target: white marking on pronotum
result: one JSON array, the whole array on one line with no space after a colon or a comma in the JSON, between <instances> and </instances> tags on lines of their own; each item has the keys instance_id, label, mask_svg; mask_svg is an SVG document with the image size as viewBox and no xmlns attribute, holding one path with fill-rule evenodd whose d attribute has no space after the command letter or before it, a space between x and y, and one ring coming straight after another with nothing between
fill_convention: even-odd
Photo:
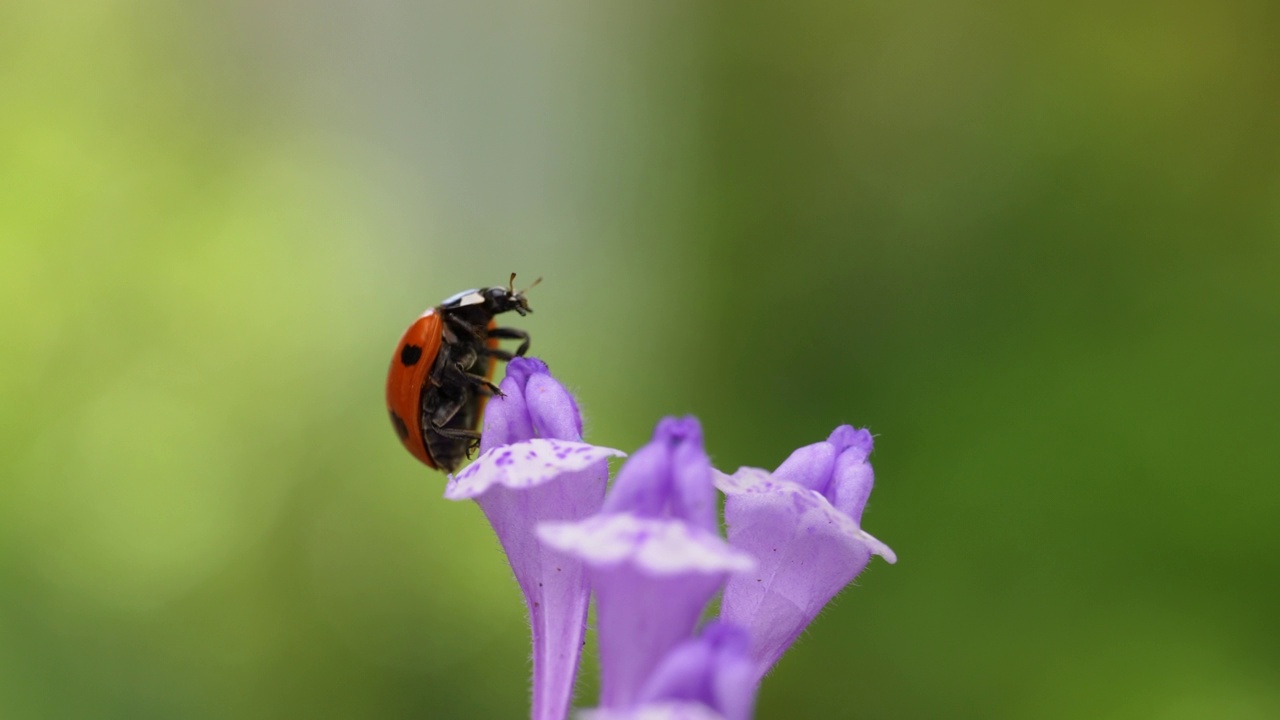
<instances>
[{"instance_id":1,"label":"white marking on pronotum","mask_svg":"<svg viewBox=\"0 0 1280 720\"><path fill-rule=\"evenodd\" d=\"M459 307L479 304L483 304L485 300L483 295L479 289L469 289L456 294L444 300L440 305L447 306L454 306Z\"/></svg>"}]
</instances>

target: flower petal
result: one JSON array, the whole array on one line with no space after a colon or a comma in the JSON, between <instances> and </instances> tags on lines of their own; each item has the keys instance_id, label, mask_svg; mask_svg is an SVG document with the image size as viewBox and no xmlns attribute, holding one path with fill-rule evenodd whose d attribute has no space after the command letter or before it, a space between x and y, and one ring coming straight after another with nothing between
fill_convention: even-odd
<instances>
[{"instance_id":1,"label":"flower petal","mask_svg":"<svg viewBox=\"0 0 1280 720\"><path fill-rule=\"evenodd\" d=\"M545 438L580 439L583 433L582 418L575 400L567 390L549 374L537 373L530 376L525 387L525 401L529 408L535 436Z\"/></svg>"},{"instance_id":2,"label":"flower petal","mask_svg":"<svg viewBox=\"0 0 1280 720\"><path fill-rule=\"evenodd\" d=\"M620 709L634 705L642 686L664 655L691 634L706 604L732 573L750 571L755 564L748 555L729 546L718 536L680 520L640 517L625 513L601 514L578 523L543 524L537 531L545 544L587 563L597 600L597 618L601 668L601 706Z\"/></svg>"},{"instance_id":3,"label":"flower petal","mask_svg":"<svg viewBox=\"0 0 1280 720\"><path fill-rule=\"evenodd\" d=\"M825 442L810 445L797 449L774 471L774 478L791 482L821 493L826 493L838 451L834 446Z\"/></svg>"},{"instance_id":4,"label":"flower petal","mask_svg":"<svg viewBox=\"0 0 1280 720\"><path fill-rule=\"evenodd\" d=\"M891 563L897 560L892 550L862 530L852 518L835 508L820 492L780 479L763 470L744 468L732 476L717 473L717 485L727 496L725 512L730 542L757 558L758 570L753 574L730 577L720 611L722 619L746 627L752 636L752 656L756 664L757 677L762 677L824 606L838 592L863 570L874 553L882 556Z\"/></svg>"},{"instance_id":5,"label":"flower petal","mask_svg":"<svg viewBox=\"0 0 1280 720\"><path fill-rule=\"evenodd\" d=\"M536 437L576 441L582 440L582 420L574 397L552 376L544 361L531 357L517 357L508 362L506 374L500 385L503 395L491 398L487 403L480 449L482 453L496 447L526 440Z\"/></svg>"},{"instance_id":6,"label":"flower petal","mask_svg":"<svg viewBox=\"0 0 1280 720\"><path fill-rule=\"evenodd\" d=\"M453 500L475 499L492 525L520 587L529 612L533 647L533 683L532 716L535 720L562 720L568 714L585 628L590 596L586 568L582 563L538 542L534 530L539 522L579 520L598 512L603 501L608 475L607 459L622 452L581 443L582 422L574 398L549 372L545 364L533 358L513 358L501 386L504 395L490 400L481 441L482 457L449 481L444 496Z\"/></svg>"},{"instance_id":7,"label":"flower petal","mask_svg":"<svg viewBox=\"0 0 1280 720\"><path fill-rule=\"evenodd\" d=\"M530 488L553 480L565 473L581 471L609 458L626 455L621 451L580 442L537 438L492 448L456 476L451 476L445 491L445 498L453 500L473 499L482 495L495 485L514 489Z\"/></svg>"},{"instance_id":8,"label":"flower petal","mask_svg":"<svg viewBox=\"0 0 1280 720\"><path fill-rule=\"evenodd\" d=\"M597 515L578 523L548 523L539 526L538 533L544 543L580 558L594 567L607 568L628 563L651 575L660 576L694 572L699 573L750 572L755 566L755 561L746 553L732 547L717 535L702 530L681 521L639 517L625 513Z\"/></svg>"},{"instance_id":9,"label":"flower petal","mask_svg":"<svg viewBox=\"0 0 1280 720\"><path fill-rule=\"evenodd\" d=\"M658 423L651 442L635 452L619 472L603 508L603 512L679 518L713 533L717 528L715 492L711 480L711 465L703 447L701 427L695 417L666 418Z\"/></svg>"},{"instance_id":10,"label":"flower petal","mask_svg":"<svg viewBox=\"0 0 1280 720\"><path fill-rule=\"evenodd\" d=\"M743 628L723 622L712 622L704 628L698 638L685 641L670 651L649 678L640 693L639 700L642 705L672 700L698 702L717 711L728 720L749 720L753 712L756 687L754 667L749 655L750 637Z\"/></svg>"},{"instance_id":11,"label":"flower petal","mask_svg":"<svg viewBox=\"0 0 1280 720\"><path fill-rule=\"evenodd\" d=\"M798 528L830 528L830 535L838 542L846 545L851 549L865 546L872 554L881 556L891 564L896 563L896 554L886 545L861 529L858 523L835 507L820 493L783 480L763 469L742 467L733 476L715 471L715 486L731 499L742 498L758 506L773 507L780 517L788 517ZM731 545L743 547L732 540L733 533L730 527ZM726 523L729 514L726 508Z\"/></svg>"},{"instance_id":12,"label":"flower petal","mask_svg":"<svg viewBox=\"0 0 1280 720\"><path fill-rule=\"evenodd\" d=\"M837 509L856 522L860 523L863 511L871 493L874 483L874 472L865 452L858 448L850 448L841 453L836 460L829 488L825 495Z\"/></svg>"}]
</instances>

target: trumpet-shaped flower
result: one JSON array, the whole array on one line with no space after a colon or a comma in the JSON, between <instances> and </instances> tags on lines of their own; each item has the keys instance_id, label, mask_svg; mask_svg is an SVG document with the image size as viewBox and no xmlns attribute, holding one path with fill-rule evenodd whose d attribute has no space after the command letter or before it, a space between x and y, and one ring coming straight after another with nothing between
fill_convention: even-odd
<instances>
[{"instance_id":1,"label":"trumpet-shaped flower","mask_svg":"<svg viewBox=\"0 0 1280 720\"><path fill-rule=\"evenodd\" d=\"M711 465L703 448L701 429L695 418L668 418L658 424L651 442L636 452L621 469L599 515L576 523L547 523L538 529L544 543L587 563L596 596L601 669L601 707L613 711L633 709L640 704L644 687L668 652L690 637L707 602L733 573L749 572L755 564L747 554L728 545L717 534L716 507Z\"/></svg>"},{"instance_id":2,"label":"trumpet-shaped flower","mask_svg":"<svg viewBox=\"0 0 1280 720\"><path fill-rule=\"evenodd\" d=\"M897 560L891 549L860 529L860 519L873 485L873 472L868 459L873 443L870 432L841 425L824 441L798 449L774 472L744 467L732 476L717 474L716 485L726 494L725 515L730 543L756 558L756 573L733 576L726 585L720 618L746 628L752 639L751 654L757 679L763 677L830 599L866 567L872 555L880 555L892 564Z\"/></svg>"},{"instance_id":3,"label":"trumpet-shaped flower","mask_svg":"<svg viewBox=\"0 0 1280 720\"><path fill-rule=\"evenodd\" d=\"M590 591L583 562L538 542L534 528L541 522L581 520L598 512L604 499L608 473L607 458L624 453L581 443L582 420L573 398L538 359L518 358L511 361L500 388L504 394L489 401L481 445L482 454L475 462L449 481L444 497L455 500L475 499L498 536L528 607L533 639L533 720L562 720L568 713L585 627Z\"/></svg>"}]
</instances>

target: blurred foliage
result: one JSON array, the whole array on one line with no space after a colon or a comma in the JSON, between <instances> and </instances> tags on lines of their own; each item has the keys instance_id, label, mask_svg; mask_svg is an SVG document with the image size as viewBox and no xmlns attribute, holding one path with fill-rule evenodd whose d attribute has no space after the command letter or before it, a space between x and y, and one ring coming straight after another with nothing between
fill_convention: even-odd
<instances>
[{"instance_id":1,"label":"blurred foliage","mask_svg":"<svg viewBox=\"0 0 1280 720\"><path fill-rule=\"evenodd\" d=\"M421 309L462 288L543 274L527 323L537 353L580 395L591 441L634 449L662 414L697 413L718 466L771 465L845 421L878 433L878 486L864 524L900 554L896 568L878 562L824 614L764 685L760 718L1270 718L1279 716L1280 496L1280 288L1280 6L1270 2L970 3L492 3L476 4L92 1L71 6L20 1L0 5L0 416L0 718L521 717L527 700L527 630L514 584L478 511L440 499L444 479L412 463L386 426L380 387L394 339Z\"/></svg>"}]
</instances>

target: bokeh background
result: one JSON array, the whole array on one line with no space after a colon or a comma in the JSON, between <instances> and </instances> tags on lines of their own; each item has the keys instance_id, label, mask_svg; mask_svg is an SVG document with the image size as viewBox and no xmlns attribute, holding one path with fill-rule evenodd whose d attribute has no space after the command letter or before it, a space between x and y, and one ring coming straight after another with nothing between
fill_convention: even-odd
<instances>
[{"instance_id":1,"label":"bokeh background","mask_svg":"<svg viewBox=\"0 0 1280 720\"><path fill-rule=\"evenodd\" d=\"M0 718L519 718L526 712L527 636L518 592L476 507L442 501L443 481L399 449L383 411L383 376L396 338L421 309L462 288L544 276L527 321L535 349L580 396L591 441L633 450L663 414L696 413L718 467L771 466L846 421L877 432L877 488L863 524L899 552L897 567L878 561L820 619L763 685L759 718L1280 718L1280 173L1280 6L1272 2L673 2L301 2L97 0L73 3L0 2ZM595 670L589 657L579 699L593 700Z\"/></svg>"}]
</instances>

